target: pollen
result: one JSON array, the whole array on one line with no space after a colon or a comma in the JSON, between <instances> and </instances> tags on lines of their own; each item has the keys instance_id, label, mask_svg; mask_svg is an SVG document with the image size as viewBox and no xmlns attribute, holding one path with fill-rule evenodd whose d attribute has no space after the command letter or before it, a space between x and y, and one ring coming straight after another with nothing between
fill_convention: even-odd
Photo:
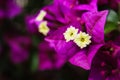
<instances>
[{"instance_id":1,"label":"pollen","mask_svg":"<svg viewBox=\"0 0 120 80\"><path fill-rule=\"evenodd\" d=\"M46 14L47 13L43 10L42 9L38 15L35 20L38 21L42 21Z\"/></svg>"},{"instance_id":2,"label":"pollen","mask_svg":"<svg viewBox=\"0 0 120 80\"><path fill-rule=\"evenodd\" d=\"M44 21L40 23L38 28L39 32L46 36L50 30L48 26L47 27L47 23L48 22Z\"/></svg>"},{"instance_id":3,"label":"pollen","mask_svg":"<svg viewBox=\"0 0 120 80\"><path fill-rule=\"evenodd\" d=\"M82 49L86 47L87 47L87 44L88 46L91 42L90 38L91 40L91 36L90 35L85 33L85 32L80 31L79 35L78 33L75 39L74 40L75 43Z\"/></svg>"},{"instance_id":4,"label":"pollen","mask_svg":"<svg viewBox=\"0 0 120 80\"><path fill-rule=\"evenodd\" d=\"M74 40L77 35L78 31L78 29L74 28L76 27L71 26L68 28L67 29L63 34L66 41L67 42L71 41L69 40Z\"/></svg>"}]
</instances>

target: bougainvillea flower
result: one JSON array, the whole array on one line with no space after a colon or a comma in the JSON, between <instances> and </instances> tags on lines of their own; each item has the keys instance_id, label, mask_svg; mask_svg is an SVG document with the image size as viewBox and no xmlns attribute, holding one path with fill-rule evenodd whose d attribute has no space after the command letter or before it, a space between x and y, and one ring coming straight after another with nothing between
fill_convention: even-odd
<instances>
[{"instance_id":1,"label":"bougainvillea flower","mask_svg":"<svg viewBox=\"0 0 120 80\"><path fill-rule=\"evenodd\" d=\"M120 0L98 0L98 4L100 7L107 6L105 7L111 8L117 10L118 8L119 3L120 5Z\"/></svg>"},{"instance_id":2,"label":"bougainvillea flower","mask_svg":"<svg viewBox=\"0 0 120 80\"><path fill-rule=\"evenodd\" d=\"M64 0L54 0L53 4L46 6L41 10L40 11L36 17L34 21L37 25L39 29L39 32L46 36L47 34L48 33L52 31L50 30L55 30L59 27L69 25L69 23L74 23L71 21L78 19L80 23L81 22L82 23L81 19L80 19L80 15L81 17L83 13L89 11L97 11L97 7L94 8L84 7L88 5L89 7L89 4L81 5L81 4L77 4L76 4L78 1L79 0L70 0L72 1L67 0L63 1ZM71 6L69 4L73 5L72 4L73 1L75 2L76 7L77 5L78 7L71 8L67 6ZM96 1L95 3L96 0L91 0L91 3L90 1L88 2L92 4L93 2L95 6ZM82 6L80 8L80 5ZM77 9L77 13L76 11ZM78 15L79 17L77 17Z\"/></svg>"},{"instance_id":3,"label":"bougainvillea flower","mask_svg":"<svg viewBox=\"0 0 120 80\"><path fill-rule=\"evenodd\" d=\"M57 55L54 49L50 46L48 42L43 41L43 43L42 41L39 45L39 70L45 70L58 69L62 67L65 62L65 60L61 57Z\"/></svg>"},{"instance_id":4,"label":"bougainvillea flower","mask_svg":"<svg viewBox=\"0 0 120 80\"><path fill-rule=\"evenodd\" d=\"M72 20L70 24L69 22L69 25L67 25L58 29L52 33L48 36L46 37L46 41L50 42L51 46L55 48L56 52L61 56L67 59L71 63L74 65L79 66L85 69L90 69L91 63L92 60L94 56L97 51L104 43L104 26L105 24L108 11L104 11L100 12L88 12L84 13L82 17L80 18L83 20L84 24L80 24L79 20ZM78 31L77 33L75 32Z\"/></svg>"},{"instance_id":5,"label":"bougainvillea flower","mask_svg":"<svg viewBox=\"0 0 120 80\"><path fill-rule=\"evenodd\" d=\"M53 36L54 37L52 38L46 38L46 40L49 40L52 47L54 46L56 49L57 47L56 51L59 55L60 54L64 55L64 59L65 57L68 61L70 58L70 62L75 65L80 66L86 69L90 69L90 64L92 59L92 58L101 45L104 43L104 26L106 18L107 12L108 11L104 11L96 15L95 14L98 12L91 13L87 13L87 14L83 16L84 18L81 17L83 13L83 11L87 12L88 10L87 8L79 9L79 12L77 13L73 12L75 11L75 8L70 8L65 5L61 2L55 0L53 4L45 7L41 10L40 11L34 20L38 27L39 32L46 36L47 35ZM63 36L63 33L65 33L65 30L71 26L73 26L75 29L76 30L77 28L79 33L81 31L80 35L82 34L84 35L80 38L83 38L83 42L85 40L83 43L83 45L80 45L81 42L78 41L79 37L78 35L78 39L74 40L74 38L73 37L74 43L72 41L72 44L68 42L67 44ZM76 53L81 54L81 53L83 54L81 58L85 57L84 58L83 61L79 60L79 62L75 60L75 55ZM100 26L100 29L97 29L98 34L95 32L91 33L93 26L95 26L94 30L95 29L96 31L96 27ZM86 25L91 27L85 27L89 29L86 30L82 29L84 25L84 21ZM90 54L89 53L90 60L87 59L87 54L86 49L88 49ZM72 50L72 51L67 52L73 44L74 45L75 45ZM53 42L54 43L50 42L56 37L58 37L58 40ZM101 34L101 36L93 37L91 38L92 35L98 35ZM93 54L91 48L93 49L93 47L96 47L96 50L93 51ZM92 47L88 48L89 44L93 44L94 45L90 45ZM61 41L61 38L63 41L62 43L58 42ZM91 25L89 23L92 19ZM91 42L90 38L91 39L93 39L91 40L95 42ZM58 44L62 44L59 46L57 46ZM94 39L96 39L97 37L98 41ZM84 48L82 50L79 48ZM74 55L74 56L72 59L71 57ZM86 63L84 64L82 66L82 63ZM92 17L93 18L95 19L93 21ZM57 32L54 34L54 31ZM93 43L96 43L95 46ZM93 14L95 15L93 16L91 15ZM97 25L93 25L96 24L97 22ZM88 18L86 18L87 15ZM90 21L87 20L91 19L90 20ZM53 35L52 35L53 32L54 35ZM80 53L77 52L81 51L80 52ZM100 23L99 21L100 18ZM68 33L69 35L69 30ZM88 47L86 48L83 47ZM56 46L54 45L56 44ZM90 62L88 62L89 60ZM95 18L96 17L98 18ZM70 31L71 33L71 30ZM62 37L61 36L62 34Z\"/></svg>"},{"instance_id":6,"label":"bougainvillea flower","mask_svg":"<svg viewBox=\"0 0 120 80\"><path fill-rule=\"evenodd\" d=\"M113 42L109 42L105 44L98 52L95 56L93 60L91 69L90 73L89 78L88 80L119 80L120 78L120 46L115 45Z\"/></svg>"},{"instance_id":7,"label":"bougainvillea flower","mask_svg":"<svg viewBox=\"0 0 120 80\"><path fill-rule=\"evenodd\" d=\"M9 47L10 51L10 58L12 62L16 64L19 63L23 62L27 60L29 56L29 51L31 43L31 39L27 36L13 36L9 37L11 36L7 36L6 35L5 40L7 43Z\"/></svg>"},{"instance_id":8,"label":"bougainvillea flower","mask_svg":"<svg viewBox=\"0 0 120 80\"><path fill-rule=\"evenodd\" d=\"M0 0L0 18L12 18L20 13L22 10L15 2L14 0Z\"/></svg>"}]
</instances>

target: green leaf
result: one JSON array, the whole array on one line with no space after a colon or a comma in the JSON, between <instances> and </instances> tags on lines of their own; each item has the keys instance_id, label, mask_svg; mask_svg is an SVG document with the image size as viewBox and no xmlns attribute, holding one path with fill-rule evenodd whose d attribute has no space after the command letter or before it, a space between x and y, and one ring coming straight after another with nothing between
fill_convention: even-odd
<instances>
[{"instance_id":1,"label":"green leaf","mask_svg":"<svg viewBox=\"0 0 120 80\"><path fill-rule=\"evenodd\" d=\"M104 34L105 33L106 34L116 29L117 27L117 25L115 23L111 22L107 22L105 26Z\"/></svg>"},{"instance_id":2,"label":"green leaf","mask_svg":"<svg viewBox=\"0 0 120 80\"><path fill-rule=\"evenodd\" d=\"M119 16L118 15L114 10L110 10L109 13L108 17L107 18L107 22L112 22L117 24L117 23L119 20Z\"/></svg>"},{"instance_id":3,"label":"green leaf","mask_svg":"<svg viewBox=\"0 0 120 80\"><path fill-rule=\"evenodd\" d=\"M111 10L110 9L109 14L107 18L107 21L105 27L105 31L104 29L105 34L107 34L113 30L117 29L117 25L119 20L118 14L113 10Z\"/></svg>"}]
</instances>

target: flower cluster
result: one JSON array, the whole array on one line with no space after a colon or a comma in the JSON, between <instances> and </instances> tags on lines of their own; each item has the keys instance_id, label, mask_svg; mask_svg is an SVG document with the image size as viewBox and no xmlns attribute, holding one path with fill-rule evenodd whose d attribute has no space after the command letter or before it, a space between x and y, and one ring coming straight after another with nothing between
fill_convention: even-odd
<instances>
[{"instance_id":1,"label":"flower cluster","mask_svg":"<svg viewBox=\"0 0 120 80\"><path fill-rule=\"evenodd\" d=\"M23 75L27 73L30 75L34 72L38 70L38 74L40 71L40 75L47 74L48 76L49 71L53 72L57 77L64 75L68 75L62 72L66 72L69 73L69 67L76 69L75 71L80 75L85 73L81 71L83 70L90 74L89 75L85 75L88 80L120 80L120 0L50 0L47 2L47 0L40 1L39 6L33 2L37 2L37 0L0 0L0 56L0 63L1 67L0 68L1 74L11 71L10 74L12 73L12 76L16 76L9 80L17 80L19 79L15 77L19 77L16 73ZM57 79L51 80L67 80L61 78ZM63 70L67 68L68 72ZM58 74L54 72L59 71ZM20 80L24 80L21 77ZM35 9L31 7L36 7ZM41 80L46 80L45 78ZM1 78L0 76L0 80L2 80ZM48 4L49 1L51 2ZM83 80L85 79L80 78ZM10 69L9 66L7 66L10 65ZM70 80L73 78L69 79Z\"/></svg>"},{"instance_id":2,"label":"flower cluster","mask_svg":"<svg viewBox=\"0 0 120 80\"><path fill-rule=\"evenodd\" d=\"M53 4L43 7L43 9L35 16L26 23L35 24L35 25L31 27L38 27L38 32L39 32L45 36L44 38L49 44L55 50L56 54L63 58L65 62L68 61L72 64L83 68L89 70L91 66L92 59L93 59L96 53L103 44L104 46L104 28L106 21L106 19L108 12L107 10L102 11L98 11L97 8L97 2L96 0L86 1L73 0L69 1L65 0L66 1L58 0L54 0ZM44 54L46 54L45 52ZM40 59L42 59L41 57ZM40 65L42 65L41 63Z\"/></svg>"},{"instance_id":3,"label":"flower cluster","mask_svg":"<svg viewBox=\"0 0 120 80\"><path fill-rule=\"evenodd\" d=\"M53 69L53 66L57 68L56 63L53 63L58 61L59 60L55 60L55 56L57 57L56 58L61 60L62 58L62 64L60 63L59 65L60 67L67 61L76 66L82 67L83 69L90 70L90 73L89 80L118 80L119 76L119 62L116 57L116 55L119 55L120 50L119 46L115 46L117 45L113 43L115 41L105 41L104 37L106 37L104 33L105 25L107 20L108 10L101 9L100 6L105 3L112 7L113 9L117 10L117 8L113 7L113 4L109 4L109 1L105 0L104 0L102 4L101 0L54 0L52 4L44 7L40 11L37 15L36 15L30 20L27 22L31 24L31 20L32 20L32 24L36 25L31 27L35 28L36 27L38 28L38 32L44 35L44 39L47 43L48 46L45 47L44 48L42 44L40 51L43 47L43 50L46 49L46 51L50 48L55 51L54 54L48 52L38 53L41 55L43 54L47 56L45 58L40 55L39 60L40 58L39 68L43 70L43 66L47 69ZM48 53L52 55L49 56L54 60L52 61L47 59L46 59L47 57ZM45 59L49 62L45 62L44 61ZM115 68L111 68L114 67L115 65Z\"/></svg>"}]
</instances>

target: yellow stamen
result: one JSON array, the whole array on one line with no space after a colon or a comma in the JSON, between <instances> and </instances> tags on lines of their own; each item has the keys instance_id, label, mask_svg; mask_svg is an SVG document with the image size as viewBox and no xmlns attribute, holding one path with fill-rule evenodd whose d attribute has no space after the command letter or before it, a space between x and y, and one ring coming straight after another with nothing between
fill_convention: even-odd
<instances>
[{"instance_id":1,"label":"yellow stamen","mask_svg":"<svg viewBox=\"0 0 120 80\"><path fill-rule=\"evenodd\" d=\"M48 26L47 27L47 23L48 22L44 21L40 23L38 29L39 27L38 31L39 29L39 32L46 36L50 30Z\"/></svg>"}]
</instances>

